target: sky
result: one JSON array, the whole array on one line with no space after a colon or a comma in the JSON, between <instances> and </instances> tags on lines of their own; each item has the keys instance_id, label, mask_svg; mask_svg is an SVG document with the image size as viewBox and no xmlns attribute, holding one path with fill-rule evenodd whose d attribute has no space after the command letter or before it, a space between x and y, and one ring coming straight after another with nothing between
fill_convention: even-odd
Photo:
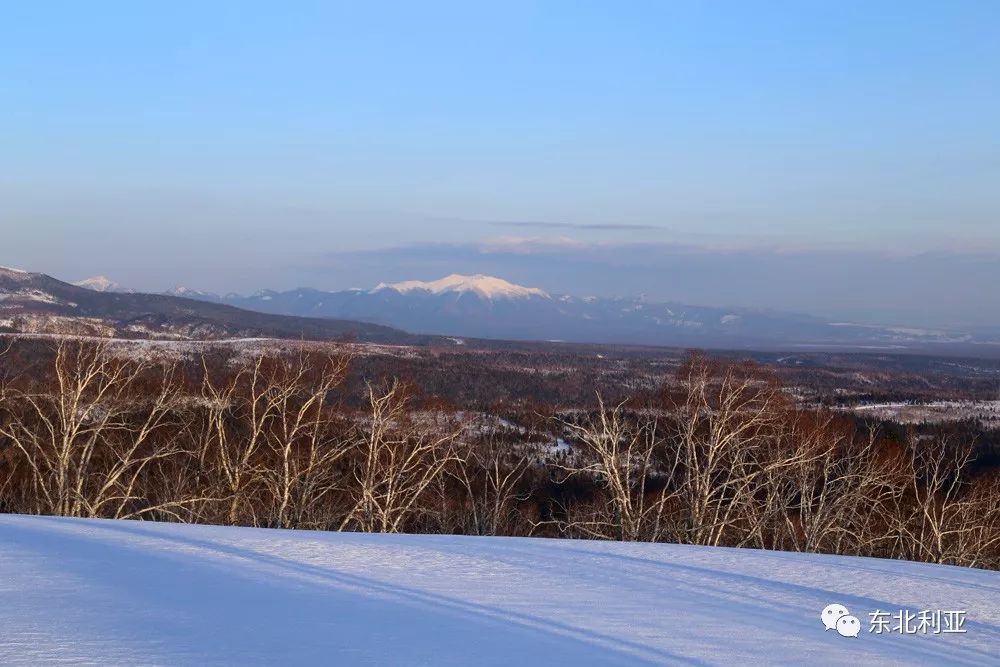
<instances>
[{"instance_id":1,"label":"sky","mask_svg":"<svg viewBox=\"0 0 1000 667\"><path fill-rule=\"evenodd\" d=\"M38 2L7 5L0 33L0 262L75 280L99 273L140 290L177 286L240 292L305 285L326 289L369 286L384 280L433 279L454 271L489 272L552 290L693 299L704 305L757 306L892 323L1000 324L1000 304L990 288L1000 278L1000 3L985 1L785 2L305 2ZM930 306L929 290L950 302Z\"/></svg>"}]
</instances>

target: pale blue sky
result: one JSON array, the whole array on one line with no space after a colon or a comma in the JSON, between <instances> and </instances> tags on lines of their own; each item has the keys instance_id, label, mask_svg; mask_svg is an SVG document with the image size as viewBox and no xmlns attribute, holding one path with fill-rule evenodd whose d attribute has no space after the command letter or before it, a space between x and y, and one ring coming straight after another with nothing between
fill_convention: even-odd
<instances>
[{"instance_id":1,"label":"pale blue sky","mask_svg":"<svg viewBox=\"0 0 1000 667\"><path fill-rule=\"evenodd\" d=\"M1000 252L1000 2L919 2L657 2L44 2L7 3L0 27L0 261L73 278L100 272L151 290L166 282L240 291L310 281L331 289L375 277L326 264L335 254L424 243L477 245L498 237L558 237L576 244L679 243L717 248L845 249L897 254L947 250Z\"/></svg>"}]
</instances>

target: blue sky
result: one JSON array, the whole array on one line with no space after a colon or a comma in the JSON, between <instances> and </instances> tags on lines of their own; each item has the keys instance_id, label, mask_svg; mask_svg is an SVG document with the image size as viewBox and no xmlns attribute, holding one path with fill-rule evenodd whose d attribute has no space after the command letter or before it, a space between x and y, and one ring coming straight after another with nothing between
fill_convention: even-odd
<instances>
[{"instance_id":1,"label":"blue sky","mask_svg":"<svg viewBox=\"0 0 1000 667\"><path fill-rule=\"evenodd\" d=\"M830 250L898 254L1000 252L1000 6L995 2L316 2L11 2L0 27L0 223L5 229L0 261L73 278L100 272L150 290L177 281L215 289L245 290L310 282L329 289L377 278L427 278L420 263L400 260L399 248L430 243L465 247L529 239L565 245L664 244L753 252ZM389 248L395 260L379 276L360 273L329 258ZM571 282L573 269L564 267L553 282Z\"/></svg>"}]
</instances>

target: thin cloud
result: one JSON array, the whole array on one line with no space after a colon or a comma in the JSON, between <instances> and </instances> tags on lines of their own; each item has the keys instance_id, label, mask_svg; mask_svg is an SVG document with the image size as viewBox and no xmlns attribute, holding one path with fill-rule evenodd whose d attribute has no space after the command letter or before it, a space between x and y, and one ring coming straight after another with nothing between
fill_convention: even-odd
<instances>
[{"instance_id":1,"label":"thin cloud","mask_svg":"<svg viewBox=\"0 0 1000 667\"><path fill-rule=\"evenodd\" d=\"M626 223L599 223L595 224L539 221L490 221L486 224L493 226L523 228L548 229L560 229L606 231L669 231L665 228L657 225Z\"/></svg>"}]
</instances>

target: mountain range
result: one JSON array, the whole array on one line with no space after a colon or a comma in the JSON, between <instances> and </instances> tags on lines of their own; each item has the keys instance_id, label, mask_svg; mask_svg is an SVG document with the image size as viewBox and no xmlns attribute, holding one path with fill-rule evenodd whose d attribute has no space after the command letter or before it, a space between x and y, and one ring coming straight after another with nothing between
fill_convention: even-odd
<instances>
[{"instance_id":1,"label":"mountain range","mask_svg":"<svg viewBox=\"0 0 1000 667\"><path fill-rule=\"evenodd\" d=\"M203 339L264 337L319 340L351 339L368 342L409 345L438 343L449 345L486 341L480 339L743 349L799 349L807 347L952 351L973 356L999 349L997 330L943 331L837 322L807 315L742 308L705 307L635 298L614 298L552 294L540 288L521 286L493 276L453 274L437 280L382 283L371 288L332 291L304 288L282 291L264 290L251 295L221 295L180 287L161 294L136 293L101 275L72 285L47 275L0 267L0 332L79 334L133 338Z\"/></svg>"},{"instance_id":2,"label":"mountain range","mask_svg":"<svg viewBox=\"0 0 1000 667\"><path fill-rule=\"evenodd\" d=\"M186 339L251 338L262 337L321 340L351 339L369 342L400 344L418 344L426 341L428 337L415 336L396 329L375 324L327 318L311 318L255 312L220 303L173 296L111 290L111 281L103 280L82 282L107 291L64 282L47 275L0 267L0 333L67 334L130 338Z\"/></svg>"},{"instance_id":3,"label":"mountain range","mask_svg":"<svg viewBox=\"0 0 1000 667\"><path fill-rule=\"evenodd\" d=\"M419 334L495 339L702 347L769 348L788 346L905 347L926 344L962 344L976 341L975 333L964 331L944 331L838 322L807 315L745 308L714 308L636 298L611 298L551 294L540 288L518 285L494 276L453 274L437 280L382 283L370 289L331 291L303 288L284 291L264 290L248 296L234 294L220 295L177 287L168 294L275 315L358 321L392 327ZM100 277L79 283L93 289L118 289L111 280Z\"/></svg>"}]
</instances>

